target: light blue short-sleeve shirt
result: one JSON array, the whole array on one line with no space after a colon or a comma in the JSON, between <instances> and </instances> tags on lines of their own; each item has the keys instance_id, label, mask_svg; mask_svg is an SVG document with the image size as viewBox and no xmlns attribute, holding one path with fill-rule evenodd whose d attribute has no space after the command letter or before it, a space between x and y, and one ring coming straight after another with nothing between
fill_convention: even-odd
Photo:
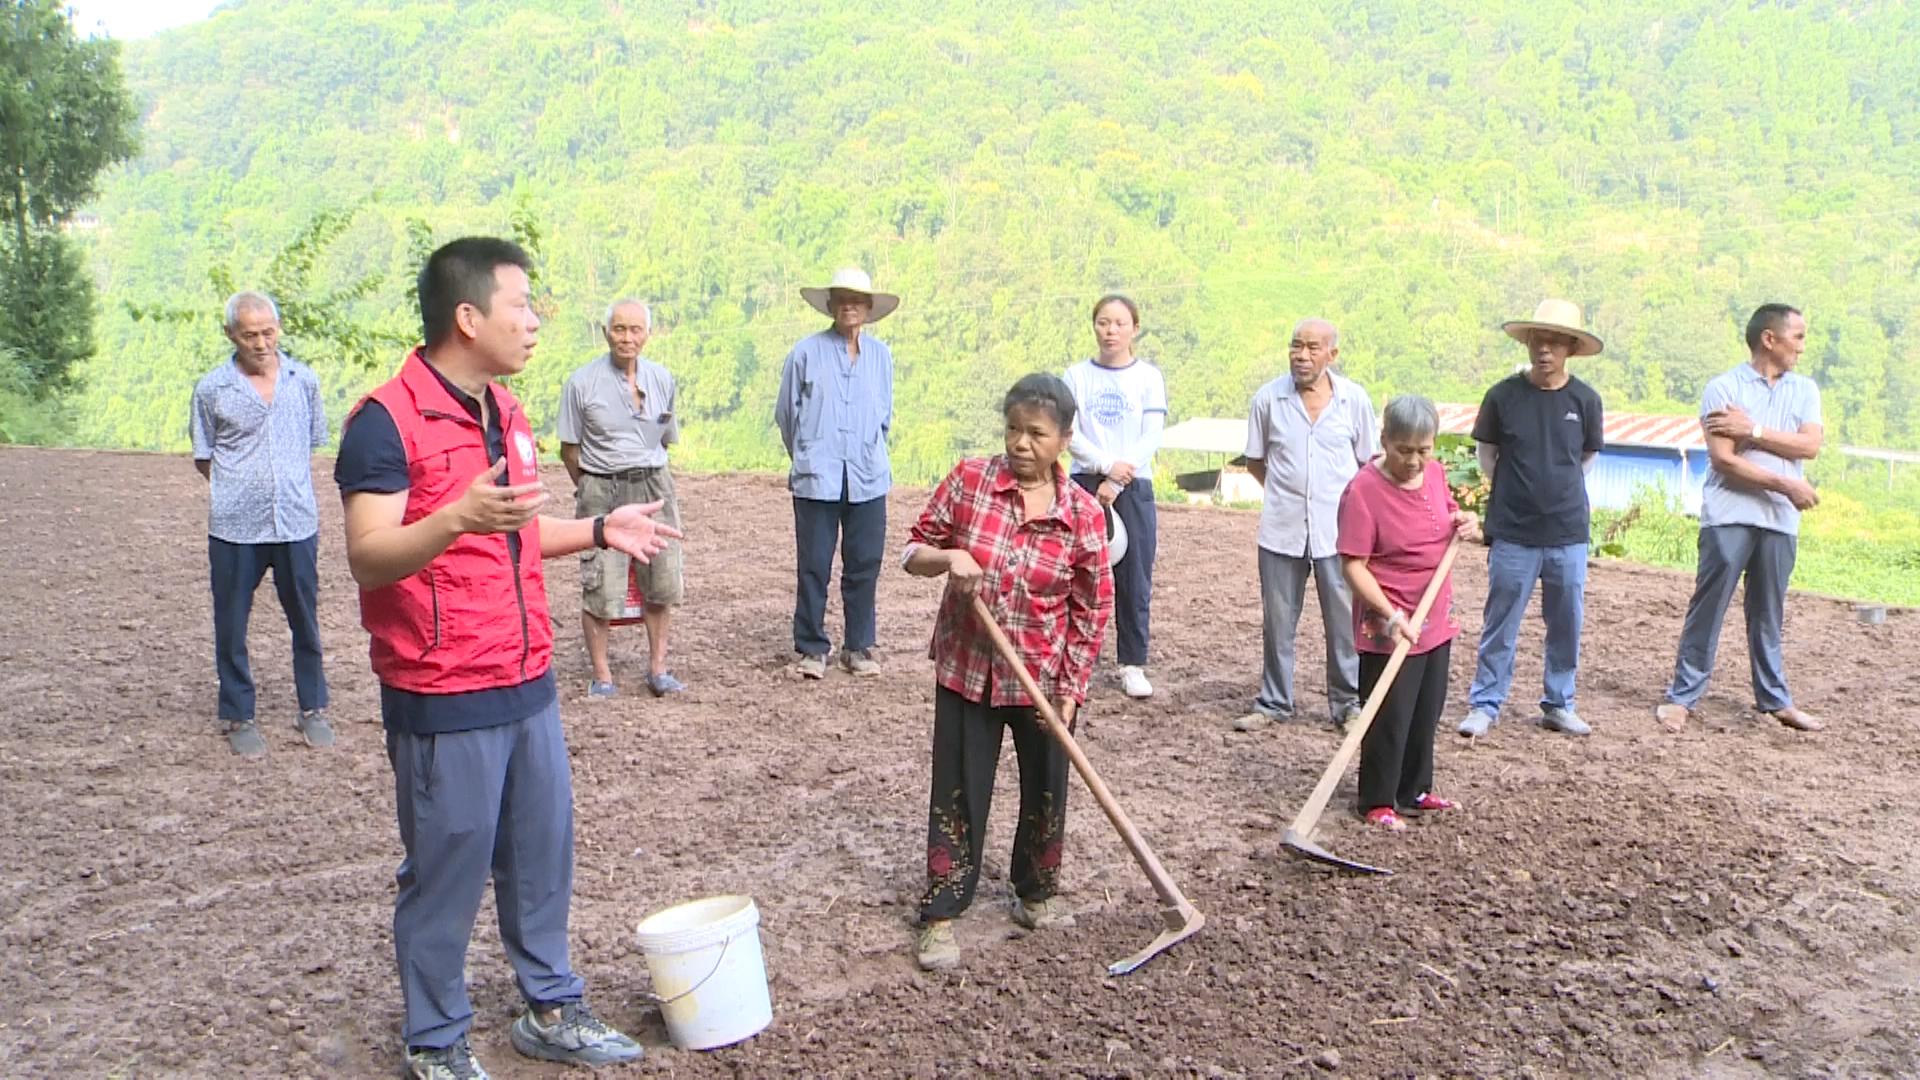
<instances>
[{"instance_id":1,"label":"light blue short-sleeve shirt","mask_svg":"<svg viewBox=\"0 0 1920 1080\"><path fill-rule=\"evenodd\" d=\"M195 460L210 462L209 535L234 544L282 543L305 540L318 532L318 516L311 474L311 453L325 444L328 433L318 380L310 369L282 353L272 403L265 401L232 359L204 376L195 387L188 426Z\"/></svg>"},{"instance_id":2,"label":"light blue short-sleeve shirt","mask_svg":"<svg viewBox=\"0 0 1920 1080\"><path fill-rule=\"evenodd\" d=\"M1823 424L1819 388L1811 378L1790 371L1771 382L1748 362L1710 380L1704 391L1700 413L1702 419L1729 404L1737 405L1765 429L1796 433L1805 424ZM1700 521L1703 526L1748 525L1797 536L1800 513L1785 496L1774 492L1756 491L1726 482L1717 470L1710 470L1704 485ZM1781 457L1750 446L1738 452L1748 461L1775 474L1804 479L1804 461Z\"/></svg>"},{"instance_id":3,"label":"light blue short-sleeve shirt","mask_svg":"<svg viewBox=\"0 0 1920 1080\"><path fill-rule=\"evenodd\" d=\"M1310 421L1291 375L1284 375L1261 388L1252 399L1248 420L1246 458L1264 463L1266 474L1257 543L1261 548L1282 556L1318 559L1337 555L1338 509L1341 496L1356 473L1378 452L1378 427L1370 398L1357 384L1329 370L1334 394L1318 417Z\"/></svg>"},{"instance_id":4,"label":"light blue short-sleeve shirt","mask_svg":"<svg viewBox=\"0 0 1920 1080\"><path fill-rule=\"evenodd\" d=\"M893 359L887 345L862 332L857 362L850 354L845 337L829 329L799 341L785 361L774 417L791 460L789 487L795 497L812 500L835 501L866 502L886 495L892 483L887 443L893 411Z\"/></svg>"}]
</instances>

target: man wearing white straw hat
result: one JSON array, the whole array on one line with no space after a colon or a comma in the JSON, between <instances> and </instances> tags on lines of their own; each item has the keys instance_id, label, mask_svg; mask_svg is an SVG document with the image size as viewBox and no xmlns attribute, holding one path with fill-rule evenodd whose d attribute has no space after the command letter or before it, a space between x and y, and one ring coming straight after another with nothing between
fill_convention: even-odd
<instances>
[{"instance_id":1,"label":"man wearing white straw hat","mask_svg":"<svg viewBox=\"0 0 1920 1080\"><path fill-rule=\"evenodd\" d=\"M1474 679L1469 692L1469 711L1457 729L1462 736L1482 737L1497 720L1510 686L1519 628L1536 582L1541 586L1541 608L1546 630L1541 724L1549 730L1583 736L1592 730L1573 708L1586 582L1590 515L1584 475L1604 445L1603 407L1599 393L1567 371L1568 357L1600 355L1603 341L1584 328L1581 308L1569 300L1543 299L1531 318L1503 323L1503 332L1526 346L1530 362L1521 372L1499 381L1486 392L1473 428L1481 470L1492 482L1483 531L1489 539L1488 586Z\"/></svg>"},{"instance_id":2,"label":"man wearing white straw hat","mask_svg":"<svg viewBox=\"0 0 1920 1080\"><path fill-rule=\"evenodd\" d=\"M857 268L842 268L825 287L803 287L801 295L811 307L832 319L832 326L799 342L785 360L774 416L791 463L789 485L793 497L797 560L797 583L793 625L797 672L806 679L824 679L833 647L825 632L825 610L835 544L841 547L841 594L845 624L841 658L848 672L860 676L877 676L875 596L885 543L885 507L891 476L887 447L893 405L893 360L889 348L864 330L897 309L899 297L874 291L869 274Z\"/></svg>"}]
</instances>

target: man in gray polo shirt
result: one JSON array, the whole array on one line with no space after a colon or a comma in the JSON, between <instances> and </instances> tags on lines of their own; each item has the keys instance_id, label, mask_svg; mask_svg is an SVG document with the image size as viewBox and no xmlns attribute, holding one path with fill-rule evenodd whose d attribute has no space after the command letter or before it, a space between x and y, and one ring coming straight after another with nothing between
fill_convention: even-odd
<instances>
[{"instance_id":1,"label":"man in gray polo shirt","mask_svg":"<svg viewBox=\"0 0 1920 1080\"><path fill-rule=\"evenodd\" d=\"M210 482L209 545L219 695L217 715L233 751L245 757L259 757L268 747L255 722L255 692L247 651L246 634L254 592L269 569L291 631L299 730L309 746L330 746L335 738L325 713L329 702L317 616L317 509L311 475L311 453L325 444L328 433L319 384L312 371L280 350L278 306L262 292L239 292L227 301L224 330L233 346L232 357L198 381L192 396L189 430L196 469Z\"/></svg>"},{"instance_id":2,"label":"man in gray polo shirt","mask_svg":"<svg viewBox=\"0 0 1920 1080\"><path fill-rule=\"evenodd\" d=\"M1804 463L1818 456L1823 433L1819 388L1812 379L1794 372L1806 342L1806 322L1800 311L1783 304L1765 304L1755 311L1745 331L1751 361L1713 379L1704 390L1701 412L1712 467L1703 492L1696 585L1685 617L1673 680L1655 714L1668 730L1680 731L1705 691L1713 668L1723 617L1738 584L1745 577L1745 612L1755 710L1796 731L1819 731L1824 724L1794 707L1785 677L1782 646L1784 603L1795 558L1800 514L1818 503L1818 496L1804 477Z\"/></svg>"},{"instance_id":3,"label":"man in gray polo shirt","mask_svg":"<svg viewBox=\"0 0 1920 1080\"><path fill-rule=\"evenodd\" d=\"M609 351L572 373L563 390L557 424L562 460L576 486L577 516L598 517L626 504L660 503L655 519L679 529L681 522L668 465L667 448L678 439L675 378L663 367L641 355L651 331L650 308L642 302L625 298L608 307L602 327ZM610 626L639 618L647 628L649 649L648 690L656 697L684 691L686 686L667 670L667 648L671 610L682 601L682 549L676 540L648 563L636 563L618 550L588 550L580 556L583 632L593 669L589 698L608 698L618 694L607 655ZM637 613L629 602L630 578L642 601Z\"/></svg>"},{"instance_id":4,"label":"man in gray polo shirt","mask_svg":"<svg viewBox=\"0 0 1920 1080\"><path fill-rule=\"evenodd\" d=\"M1263 484L1263 507L1257 539L1263 614L1263 668L1261 689L1251 712L1233 721L1235 730L1252 731L1294 715L1295 636L1309 573L1315 581L1326 641L1329 708L1332 721L1341 726L1358 713L1358 659L1353 635L1351 595L1336 547L1339 500L1349 481L1377 452L1378 427L1369 397L1361 387L1331 370L1339 354L1339 331L1324 319L1306 319L1294 328L1289 349L1289 372L1259 389L1250 406L1246 455L1250 474Z\"/></svg>"}]
</instances>

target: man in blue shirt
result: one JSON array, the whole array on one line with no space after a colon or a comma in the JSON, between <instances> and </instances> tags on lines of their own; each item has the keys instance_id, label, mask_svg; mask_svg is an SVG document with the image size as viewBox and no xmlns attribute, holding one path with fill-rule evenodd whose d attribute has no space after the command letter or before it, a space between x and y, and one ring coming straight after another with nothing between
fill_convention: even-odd
<instances>
[{"instance_id":1,"label":"man in blue shirt","mask_svg":"<svg viewBox=\"0 0 1920 1080\"><path fill-rule=\"evenodd\" d=\"M844 268L823 288L802 288L802 297L816 310L832 318L832 327L801 340L786 358L774 416L791 463L789 486L793 496L797 553L797 587L793 625L798 674L809 679L824 679L832 647L824 628L826 593L836 541L842 549L841 593L845 623L842 663L855 676L877 676L875 596L885 543L885 503L891 480L887 446L893 404L893 359L887 346L863 331L898 308L899 297L874 291L868 274L856 268Z\"/></svg>"},{"instance_id":2,"label":"man in blue shirt","mask_svg":"<svg viewBox=\"0 0 1920 1080\"><path fill-rule=\"evenodd\" d=\"M299 731L309 746L331 746L334 736L326 715L328 697L317 618L317 510L311 476L310 455L328 439L317 377L279 349L280 322L276 304L261 292L240 292L227 301L224 331L235 348L229 360L202 378L193 390L189 432L196 466L210 484L209 543L219 691L218 716L233 752L249 758L263 754L267 747L255 721L255 690L248 661L246 634L253 595L269 568L292 634Z\"/></svg>"},{"instance_id":3,"label":"man in blue shirt","mask_svg":"<svg viewBox=\"0 0 1920 1080\"><path fill-rule=\"evenodd\" d=\"M1701 411L1711 469L1703 490L1696 583L1683 626L1673 680L1655 714L1668 730L1681 730L1706 689L1713 668L1723 616L1743 575L1745 579L1745 612L1755 711L1800 732L1821 730L1823 723L1795 707L1785 679L1782 645L1784 602L1795 558L1800 514L1818 503L1818 496L1804 477L1805 462L1816 458L1824 438L1819 389L1813 380L1794 371L1806 342L1806 321L1799 311L1785 304L1765 304L1754 312L1745 331L1751 360L1713 379L1704 390Z\"/></svg>"}]
</instances>

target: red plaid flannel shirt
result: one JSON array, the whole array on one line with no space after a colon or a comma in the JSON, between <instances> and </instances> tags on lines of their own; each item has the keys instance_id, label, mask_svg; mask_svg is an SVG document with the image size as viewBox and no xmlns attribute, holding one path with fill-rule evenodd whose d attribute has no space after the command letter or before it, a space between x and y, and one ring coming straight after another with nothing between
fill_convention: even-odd
<instances>
[{"instance_id":1,"label":"red plaid flannel shirt","mask_svg":"<svg viewBox=\"0 0 1920 1080\"><path fill-rule=\"evenodd\" d=\"M910 533L909 554L915 546L967 550L985 572L979 590L1043 691L1051 698L1083 702L1113 605L1112 575L1108 566L1104 514L1096 500L1055 467L1056 503L1045 516L1025 522L1016 478L1002 455L962 460L934 492ZM991 677L991 707L1030 705L1027 695L978 625L970 604L949 591L943 596L930 647L940 685L978 703L986 698Z\"/></svg>"}]
</instances>

